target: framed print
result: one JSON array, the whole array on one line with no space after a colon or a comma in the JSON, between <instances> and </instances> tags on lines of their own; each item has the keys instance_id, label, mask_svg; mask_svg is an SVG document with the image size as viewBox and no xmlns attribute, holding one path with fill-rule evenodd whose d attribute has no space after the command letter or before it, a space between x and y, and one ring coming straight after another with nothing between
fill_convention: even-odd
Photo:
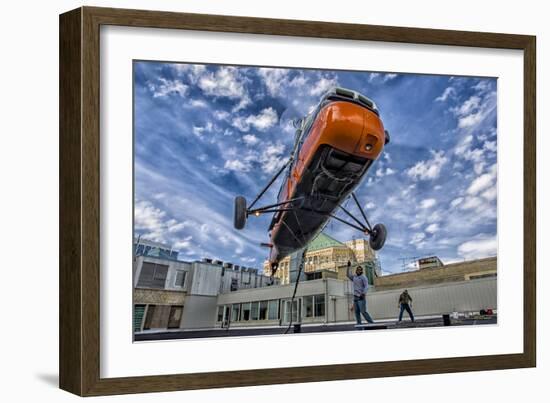
<instances>
[{"instance_id":1,"label":"framed print","mask_svg":"<svg viewBox=\"0 0 550 403\"><path fill-rule=\"evenodd\" d=\"M535 278L536 272L535 37L519 35L83 7L60 15L60 387L84 396L532 367L536 365Z\"/></svg>"}]
</instances>

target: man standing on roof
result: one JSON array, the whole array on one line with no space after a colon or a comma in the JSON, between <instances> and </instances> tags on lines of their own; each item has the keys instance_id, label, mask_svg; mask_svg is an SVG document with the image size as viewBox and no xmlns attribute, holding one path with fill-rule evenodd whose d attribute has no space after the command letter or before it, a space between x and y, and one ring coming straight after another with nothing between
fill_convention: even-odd
<instances>
[{"instance_id":1,"label":"man standing on roof","mask_svg":"<svg viewBox=\"0 0 550 403\"><path fill-rule=\"evenodd\" d=\"M347 277L353 282L353 288L354 308L356 320L357 325L361 325L361 315L365 318L368 323L375 323L372 319L366 309L366 300L365 298L368 287L369 286L367 277L363 273L363 269L361 266L357 266L354 276L351 272L351 262L348 260Z\"/></svg>"},{"instance_id":2,"label":"man standing on roof","mask_svg":"<svg viewBox=\"0 0 550 403\"><path fill-rule=\"evenodd\" d=\"M397 320L401 323L404 310L406 310L410 317L412 322L414 322L414 316L411 309L412 297L409 295L407 290L403 290L405 291L400 295L398 303L400 310L399 316L399 320Z\"/></svg>"}]
</instances>

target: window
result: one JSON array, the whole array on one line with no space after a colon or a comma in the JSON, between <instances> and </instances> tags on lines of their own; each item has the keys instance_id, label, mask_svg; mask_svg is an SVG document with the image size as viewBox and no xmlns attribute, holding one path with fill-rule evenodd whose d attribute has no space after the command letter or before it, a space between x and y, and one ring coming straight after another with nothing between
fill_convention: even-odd
<instances>
[{"instance_id":1,"label":"window","mask_svg":"<svg viewBox=\"0 0 550 403\"><path fill-rule=\"evenodd\" d=\"M321 279L322 277L322 272L320 271L313 271L315 272L306 273L306 281L316 280L317 279Z\"/></svg>"},{"instance_id":2,"label":"window","mask_svg":"<svg viewBox=\"0 0 550 403\"><path fill-rule=\"evenodd\" d=\"M181 324L183 306L171 306L169 315L167 328L179 328Z\"/></svg>"},{"instance_id":3,"label":"window","mask_svg":"<svg viewBox=\"0 0 550 403\"><path fill-rule=\"evenodd\" d=\"M140 287L157 288L164 289L166 280L168 270L168 266L149 262L143 262L141 271L137 286Z\"/></svg>"},{"instance_id":4,"label":"window","mask_svg":"<svg viewBox=\"0 0 550 403\"><path fill-rule=\"evenodd\" d=\"M307 296L303 297L303 304L304 314L306 318L316 318L325 316L325 298L324 294L321 294L313 296Z\"/></svg>"},{"instance_id":5,"label":"window","mask_svg":"<svg viewBox=\"0 0 550 403\"><path fill-rule=\"evenodd\" d=\"M267 319L267 315L268 303L267 301L260 301L259 310L259 319L261 320L265 320Z\"/></svg>"},{"instance_id":6,"label":"window","mask_svg":"<svg viewBox=\"0 0 550 403\"><path fill-rule=\"evenodd\" d=\"M240 304L235 304L233 305L232 306L231 321L238 321L239 319L240 308Z\"/></svg>"},{"instance_id":7,"label":"window","mask_svg":"<svg viewBox=\"0 0 550 403\"><path fill-rule=\"evenodd\" d=\"M279 301L277 300L270 300L268 303L268 319L270 320L274 320L279 319Z\"/></svg>"},{"instance_id":8,"label":"window","mask_svg":"<svg viewBox=\"0 0 550 403\"><path fill-rule=\"evenodd\" d=\"M314 311L315 317L324 317L325 315L325 295L323 294L319 294L321 295L316 295L314 298L314 302L315 306L314 307Z\"/></svg>"},{"instance_id":9,"label":"window","mask_svg":"<svg viewBox=\"0 0 550 403\"><path fill-rule=\"evenodd\" d=\"M311 296L306 296L304 297L303 298L303 302L305 314L305 317L313 317L313 298L315 297Z\"/></svg>"},{"instance_id":10,"label":"window","mask_svg":"<svg viewBox=\"0 0 550 403\"><path fill-rule=\"evenodd\" d=\"M186 273L186 271L181 270L177 270L176 272L175 287L183 288L185 283Z\"/></svg>"},{"instance_id":11,"label":"window","mask_svg":"<svg viewBox=\"0 0 550 403\"><path fill-rule=\"evenodd\" d=\"M251 305L251 320L258 320L259 318L259 306L258 302L252 302Z\"/></svg>"},{"instance_id":12,"label":"window","mask_svg":"<svg viewBox=\"0 0 550 403\"><path fill-rule=\"evenodd\" d=\"M241 319L242 321L246 321L250 320L250 303L244 303L246 304L242 304L242 308Z\"/></svg>"},{"instance_id":13,"label":"window","mask_svg":"<svg viewBox=\"0 0 550 403\"><path fill-rule=\"evenodd\" d=\"M143 318L145 311L145 305L143 304L138 304L134 305L134 331L137 332L141 331L141 329Z\"/></svg>"},{"instance_id":14,"label":"window","mask_svg":"<svg viewBox=\"0 0 550 403\"><path fill-rule=\"evenodd\" d=\"M222 322L223 320L224 306L218 306L217 317L217 322Z\"/></svg>"}]
</instances>

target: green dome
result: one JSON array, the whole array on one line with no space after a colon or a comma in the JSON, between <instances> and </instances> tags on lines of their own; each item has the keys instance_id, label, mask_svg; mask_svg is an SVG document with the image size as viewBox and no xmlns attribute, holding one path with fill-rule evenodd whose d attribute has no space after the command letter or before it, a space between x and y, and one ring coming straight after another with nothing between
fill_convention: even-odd
<instances>
[{"instance_id":1,"label":"green dome","mask_svg":"<svg viewBox=\"0 0 550 403\"><path fill-rule=\"evenodd\" d=\"M347 247L346 245L325 234L326 233L322 232L308 244L307 248L308 252L327 248L336 247Z\"/></svg>"}]
</instances>

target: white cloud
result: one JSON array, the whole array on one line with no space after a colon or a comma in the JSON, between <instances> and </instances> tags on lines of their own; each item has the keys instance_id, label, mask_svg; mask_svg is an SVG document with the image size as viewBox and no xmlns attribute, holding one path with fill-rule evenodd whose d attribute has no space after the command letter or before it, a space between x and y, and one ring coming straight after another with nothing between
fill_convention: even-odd
<instances>
[{"instance_id":1,"label":"white cloud","mask_svg":"<svg viewBox=\"0 0 550 403\"><path fill-rule=\"evenodd\" d=\"M495 256L497 252L497 241L496 236L489 236L483 235L479 236L475 239L465 242L458 246L457 251L459 255L466 259L474 259L492 256Z\"/></svg>"},{"instance_id":2,"label":"white cloud","mask_svg":"<svg viewBox=\"0 0 550 403\"><path fill-rule=\"evenodd\" d=\"M456 114L454 115L462 116L466 115L479 108L481 100L480 96L474 95L469 98L459 107L451 108L451 110Z\"/></svg>"},{"instance_id":3,"label":"white cloud","mask_svg":"<svg viewBox=\"0 0 550 403\"><path fill-rule=\"evenodd\" d=\"M458 126L460 128L468 128L473 126L477 126L484 118L483 112L479 111L478 112L467 115L460 118L459 117Z\"/></svg>"},{"instance_id":4,"label":"white cloud","mask_svg":"<svg viewBox=\"0 0 550 403\"><path fill-rule=\"evenodd\" d=\"M496 142L485 142L483 148L472 148L473 139L473 135L466 135L454 149L454 154L459 158L468 161L472 162L474 165L474 171L478 176L483 172L487 164L487 154L491 152L493 147L496 151Z\"/></svg>"},{"instance_id":5,"label":"white cloud","mask_svg":"<svg viewBox=\"0 0 550 403\"><path fill-rule=\"evenodd\" d=\"M454 96L456 94L456 90L452 87L447 87L444 91L439 97L435 98L435 101L439 102L443 102L447 100L450 96Z\"/></svg>"},{"instance_id":6,"label":"white cloud","mask_svg":"<svg viewBox=\"0 0 550 403\"><path fill-rule=\"evenodd\" d=\"M168 218L167 213L161 209L153 205L150 201L139 200L135 202L134 211L134 227L137 232L142 234L143 239L164 243L168 243L173 238L167 238L167 235L171 237L175 234L178 233L188 226L189 223L184 221L180 222L172 218Z\"/></svg>"},{"instance_id":7,"label":"white cloud","mask_svg":"<svg viewBox=\"0 0 550 403\"><path fill-rule=\"evenodd\" d=\"M469 98L461 105L457 107L451 108L451 110L458 119L458 128L463 129L472 129L478 126L496 107L496 92L492 92L484 93L480 92L476 95L473 95Z\"/></svg>"},{"instance_id":8,"label":"white cloud","mask_svg":"<svg viewBox=\"0 0 550 403\"><path fill-rule=\"evenodd\" d=\"M136 201L134 209L134 225L137 230L146 230L152 232L156 232L164 227L164 220L166 213L152 205L152 203L145 201Z\"/></svg>"},{"instance_id":9,"label":"white cloud","mask_svg":"<svg viewBox=\"0 0 550 403\"><path fill-rule=\"evenodd\" d=\"M427 209L432 207L435 206L436 202L436 200L432 198L428 198L430 199L425 199L420 202L420 207L423 209Z\"/></svg>"},{"instance_id":10,"label":"white cloud","mask_svg":"<svg viewBox=\"0 0 550 403\"><path fill-rule=\"evenodd\" d=\"M278 96L285 95L289 88L299 88L305 86L307 82L307 79L301 71L290 80L291 71L287 69L269 68L258 68L258 74L263 80L268 90L268 93L272 96Z\"/></svg>"},{"instance_id":11,"label":"white cloud","mask_svg":"<svg viewBox=\"0 0 550 403\"><path fill-rule=\"evenodd\" d=\"M251 126L261 131L265 131L272 127L276 124L278 120L278 116L276 111L271 107L263 109L258 115L250 115L247 117L237 117L232 120L232 125L241 131L248 131L251 127Z\"/></svg>"},{"instance_id":12,"label":"white cloud","mask_svg":"<svg viewBox=\"0 0 550 403\"><path fill-rule=\"evenodd\" d=\"M439 229L439 224L435 223L432 224L430 224L427 228L426 226L425 231L432 234L438 231Z\"/></svg>"},{"instance_id":13,"label":"white cloud","mask_svg":"<svg viewBox=\"0 0 550 403\"><path fill-rule=\"evenodd\" d=\"M209 72L202 74L198 80L198 87L207 95L218 97L226 97L240 100L234 109L235 112L245 107L250 103L250 99L245 87L244 80L239 74L238 69L231 67L221 67L214 72L215 73Z\"/></svg>"},{"instance_id":14,"label":"white cloud","mask_svg":"<svg viewBox=\"0 0 550 403\"><path fill-rule=\"evenodd\" d=\"M160 97L164 97L172 94L176 94L182 97L185 96L188 90L188 86L184 84L179 80L169 80L162 78L158 78L159 84L148 83L149 90L153 93L154 98Z\"/></svg>"},{"instance_id":15,"label":"white cloud","mask_svg":"<svg viewBox=\"0 0 550 403\"><path fill-rule=\"evenodd\" d=\"M483 200L478 197L466 197L460 208L464 210L477 209L481 206L483 205Z\"/></svg>"},{"instance_id":16,"label":"white cloud","mask_svg":"<svg viewBox=\"0 0 550 403\"><path fill-rule=\"evenodd\" d=\"M246 172L250 171L251 167L250 163L246 161L234 159L235 160L227 160L224 165L224 168L232 171L241 172Z\"/></svg>"},{"instance_id":17,"label":"white cloud","mask_svg":"<svg viewBox=\"0 0 550 403\"><path fill-rule=\"evenodd\" d=\"M444 154L442 150L437 152L432 150L431 153L433 157L429 160L419 162L412 167L407 170L406 172L408 176L414 179L427 180L432 180L438 178L441 172L442 168L448 160L448 159Z\"/></svg>"},{"instance_id":18,"label":"white cloud","mask_svg":"<svg viewBox=\"0 0 550 403\"><path fill-rule=\"evenodd\" d=\"M494 176L490 173L488 173L480 176L472 181L467 191L468 194L472 195L476 195L487 188L492 184L494 180Z\"/></svg>"},{"instance_id":19,"label":"white cloud","mask_svg":"<svg viewBox=\"0 0 550 403\"><path fill-rule=\"evenodd\" d=\"M480 80L476 85L472 86L472 89L474 89L480 93L485 93L489 92L491 88L489 80Z\"/></svg>"},{"instance_id":20,"label":"white cloud","mask_svg":"<svg viewBox=\"0 0 550 403\"><path fill-rule=\"evenodd\" d=\"M390 168L389 167L384 170L384 169L382 166L380 169L379 167L375 173L376 176L379 177L392 175L396 173L396 171Z\"/></svg>"},{"instance_id":21,"label":"white cloud","mask_svg":"<svg viewBox=\"0 0 550 403\"><path fill-rule=\"evenodd\" d=\"M173 245L174 249L178 250L179 251L187 249L190 249L191 245L192 236L188 236L184 238L175 242ZM184 253L186 252L184 251L183 251Z\"/></svg>"},{"instance_id":22,"label":"white cloud","mask_svg":"<svg viewBox=\"0 0 550 403\"><path fill-rule=\"evenodd\" d=\"M412 191L416 188L416 184L411 184L406 188L401 191L401 196L406 197L410 195Z\"/></svg>"},{"instance_id":23,"label":"white cloud","mask_svg":"<svg viewBox=\"0 0 550 403\"><path fill-rule=\"evenodd\" d=\"M182 64L176 63L178 64L172 64L172 68L174 69L176 73L187 76L187 77L191 83L196 84L198 80L206 71L205 65L195 64Z\"/></svg>"},{"instance_id":24,"label":"white cloud","mask_svg":"<svg viewBox=\"0 0 550 403\"><path fill-rule=\"evenodd\" d=\"M211 132L213 129L214 128L212 122L206 122L208 123L204 126L193 126L193 130L192 128L193 134L194 134L198 137L202 137L205 132Z\"/></svg>"},{"instance_id":25,"label":"white cloud","mask_svg":"<svg viewBox=\"0 0 550 403\"><path fill-rule=\"evenodd\" d=\"M458 206L464 199L463 197L458 197L451 201L450 205L454 208Z\"/></svg>"},{"instance_id":26,"label":"white cloud","mask_svg":"<svg viewBox=\"0 0 550 403\"><path fill-rule=\"evenodd\" d=\"M260 140L257 137L252 134L245 134L243 137L243 141L244 141L246 145L251 146L255 145L256 143L257 145Z\"/></svg>"},{"instance_id":27,"label":"white cloud","mask_svg":"<svg viewBox=\"0 0 550 403\"><path fill-rule=\"evenodd\" d=\"M194 99L189 101L188 106L192 107L201 108L206 108L208 107L208 103L207 103L203 100L198 100Z\"/></svg>"},{"instance_id":28,"label":"white cloud","mask_svg":"<svg viewBox=\"0 0 550 403\"><path fill-rule=\"evenodd\" d=\"M459 156L469 150L473 140L473 136L471 135L467 135L458 143L454 150L454 153Z\"/></svg>"},{"instance_id":29,"label":"white cloud","mask_svg":"<svg viewBox=\"0 0 550 403\"><path fill-rule=\"evenodd\" d=\"M383 80L384 83L391 80L395 79L398 75L393 73L389 73L384 75Z\"/></svg>"},{"instance_id":30,"label":"white cloud","mask_svg":"<svg viewBox=\"0 0 550 403\"><path fill-rule=\"evenodd\" d=\"M258 158L264 172L269 173L269 174L274 173L283 166L286 162L288 158L282 156L285 150L285 146L281 142L276 144L269 144L264 150L260 157Z\"/></svg>"},{"instance_id":31,"label":"white cloud","mask_svg":"<svg viewBox=\"0 0 550 403\"><path fill-rule=\"evenodd\" d=\"M368 81L371 82L379 76L380 76L380 73L371 73L370 72Z\"/></svg>"},{"instance_id":32,"label":"white cloud","mask_svg":"<svg viewBox=\"0 0 550 403\"><path fill-rule=\"evenodd\" d=\"M414 245L419 249L426 245L426 244L425 240L426 236L424 232L420 232L414 234L409 243L409 244Z\"/></svg>"},{"instance_id":33,"label":"white cloud","mask_svg":"<svg viewBox=\"0 0 550 403\"><path fill-rule=\"evenodd\" d=\"M275 143L277 144L266 142L261 148L253 149L248 148L244 154L233 148L225 150L226 161L224 167L225 169L238 172L248 172L252 170L254 164L258 164L265 173L272 174L282 167L287 162L287 157L285 153L285 146L281 143Z\"/></svg>"},{"instance_id":34,"label":"white cloud","mask_svg":"<svg viewBox=\"0 0 550 403\"><path fill-rule=\"evenodd\" d=\"M319 96L325 93L330 89L338 85L338 82L336 78L331 78L321 77L316 84L312 87L310 91L310 95L315 96Z\"/></svg>"},{"instance_id":35,"label":"white cloud","mask_svg":"<svg viewBox=\"0 0 550 403\"><path fill-rule=\"evenodd\" d=\"M273 96L279 95L280 91L288 77L288 70L283 69L265 68L258 69L258 74L264 79L264 83L268 89L269 94Z\"/></svg>"},{"instance_id":36,"label":"white cloud","mask_svg":"<svg viewBox=\"0 0 550 403\"><path fill-rule=\"evenodd\" d=\"M253 263L258 259L251 257L241 257L240 260L246 263Z\"/></svg>"},{"instance_id":37,"label":"white cloud","mask_svg":"<svg viewBox=\"0 0 550 403\"><path fill-rule=\"evenodd\" d=\"M214 111L213 113L214 117L218 120L226 120L230 117L230 113L226 111L220 110L222 111Z\"/></svg>"},{"instance_id":38,"label":"white cloud","mask_svg":"<svg viewBox=\"0 0 550 403\"><path fill-rule=\"evenodd\" d=\"M442 219L442 215L440 211L436 210L437 211L433 211L427 218L426 221L430 223L431 223L443 220Z\"/></svg>"},{"instance_id":39,"label":"white cloud","mask_svg":"<svg viewBox=\"0 0 550 403\"><path fill-rule=\"evenodd\" d=\"M496 141L485 141L483 147L484 149L492 152L496 152L497 150L497 145Z\"/></svg>"},{"instance_id":40,"label":"white cloud","mask_svg":"<svg viewBox=\"0 0 550 403\"><path fill-rule=\"evenodd\" d=\"M481 194L482 197L489 201L491 201L496 200L497 196L497 189L496 185L494 185L490 187Z\"/></svg>"}]
</instances>

